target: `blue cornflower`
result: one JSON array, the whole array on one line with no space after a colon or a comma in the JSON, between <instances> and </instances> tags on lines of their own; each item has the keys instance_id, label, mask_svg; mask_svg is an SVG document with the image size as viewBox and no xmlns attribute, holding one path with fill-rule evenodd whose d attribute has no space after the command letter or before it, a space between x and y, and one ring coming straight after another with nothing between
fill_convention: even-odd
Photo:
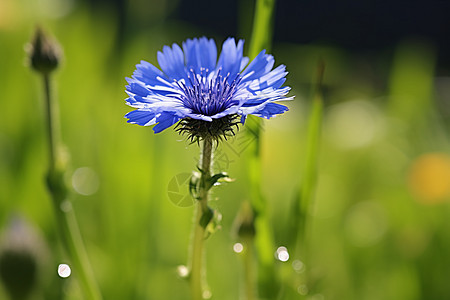
<instances>
[{"instance_id":1,"label":"blue cornflower","mask_svg":"<svg viewBox=\"0 0 450 300\"><path fill-rule=\"evenodd\" d=\"M278 114L284 113L289 108L273 102L281 100L289 100L293 97L285 97L289 91L290 87L282 87L287 74L285 66L281 65L273 70L274 60L273 56L266 54L264 49L250 64L248 57L243 56L244 40L239 40L237 44L233 38L229 38L223 43L222 50L217 60L217 49L214 40L203 37L198 39L187 39L181 46L173 43L172 48L164 46L162 52L158 52L157 57L161 70L146 61L142 61L137 65L132 77L127 79L126 93L130 96L126 100L128 105L137 109L126 114L129 123L145 126L154 125L153 132L158 133L180 121L178 131L183 133L187 132L192 140L198 140L210 137L217 139L234 133L232 126L237 126L239 122L243 124L247 116L251 114L268 119Z\"/></svg>"}]
</instances>

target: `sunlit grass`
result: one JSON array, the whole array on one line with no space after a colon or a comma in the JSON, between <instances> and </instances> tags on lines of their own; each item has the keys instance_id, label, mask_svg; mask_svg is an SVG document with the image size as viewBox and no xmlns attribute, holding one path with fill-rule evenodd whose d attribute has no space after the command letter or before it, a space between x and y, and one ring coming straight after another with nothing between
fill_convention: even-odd
<instances>
[{"instance_id":1,"label":"sunlit grass","mask_svg":"<svg viewBox=\"0 0 450 300\"><path fill-rule=\"evenodd\" d=\"M448 145L446 125L435 105L434 76L435 58L433 48L426 44L408 42L399 46L394 56L376 55L377 63L331 46L274 44L273 52L278 62L288 65L288 83L296 96L286 116L263 122L264 138L261 144L262 180L261 189L267 201L267 210L276 248L286 245L291 203L298 191L305 162L308 110L306 105L319 56L325 61L323 134L316 192L311 217L310 296L321 295L328 299L449 299L448 272L450 244L448 176ZM182 208L173 204L167 194L168 184L175 175L192 171L198 152L171 130L154 136L150 129L127 125L123 115L129 110L124 103L125 78L142 58L155 63L156 53L162 45L203 33L201 29L174 22L164 31L156 25L127 38L123 52L116 52L115 19L109 15L94 16L80 8L63 18L46 22L41 15L26 19L19 11L27 16L33 15L22 2L7 2L15 8L14 18L0 18L0 80L2 87L0 130L0 226L5 229L12 214L17 212L41 231L52 254L45 264L41 285L36 288L37 299L48 299L61 284L67 299L79 299L78 285L74 275L63 281L55 278L61 255L44 178L46 167L43 119L43 101L38 79L24 64L24 44L29 40L37 18L41 20L63 45L65 54L62 67L55 76L55 91L61 106L62 139L70 150L72 171L88 166L98 178L98 191L89 195L74 194L74 206L94 271L105 299L187 299L189 285L177 276L176 268L187 261L187 247L193 206ZM240 257L233 250L233 222L242 201L250 198L244 150L238 154L228 149L227 155L230 160L223 168L237 181L213 191L222 201L215 203L223 214L222 229L208 241L208 281L216 299L239 299L242 269ZM282 263L269 253L282 281L281 300L306 291L294 279L301 268L294 269L292 259ZM0 299L7 298L0 284Z\"/></svg>"}]
</instances>

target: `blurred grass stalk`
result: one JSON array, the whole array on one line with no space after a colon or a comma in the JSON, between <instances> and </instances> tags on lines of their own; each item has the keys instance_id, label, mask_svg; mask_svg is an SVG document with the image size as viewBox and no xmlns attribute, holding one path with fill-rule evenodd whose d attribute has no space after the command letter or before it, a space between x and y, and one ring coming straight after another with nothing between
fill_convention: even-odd
<instances>
[{"instance_id":1,"label":"blurred grass stalk","mask_svg":"<svg viewBox=\"0 0 450 300\"><path fill-rule=\"evenodd\" d=\"M51 94L51 83L50 74L57 68L60 57L60 50L58 45L45 36L42 30L38 28L36 32L30 48L31 67L35 70L42 76L44 88L46 115L46 126L49 157L49 167L47 175L47 183L55 213L58 230L64 246L70 257L74 270L78 276L80 283L85 295L86 299L94 300L98 300L102 299L101 295L96 283L82 240L76 219L71 204L67 198L68 192L68 188L65 183L64 176L67 166L68 155L63 151L60 141L60 129L58 113L58 103L53 98Z\"/></svg>"},{"instance_id":2,"label":"blurred grass stalk","mask_svg":"<svg viewBox=\"0 0 450 300\"><path fill-rule=\"evenodd\" d=\"M323 99L321 90L325 67L325 63L320 59L317 69L317 76L313 92L310 116L308 123L306 147L306 156L305 166L302 177L303 181L300 186L298 202L293 206L296 207L294 219L294 228L297 232L293 235L296 239L295 244L295 254L299 257L304 257L306 250L305 244L306 242L308 214L312 203L317 182L318 158L320 143L321 127L323 115Z\"/></svg>"},{"instance_id":3,"label":"blurred grass stalk","mask_svg":"<svg viewBox=\"0 0 450 300\"><path fill-rule=\"evenodd\" d=\"M303 171L302 178L298 195L294 200L290 223L288 244L292 251L294 260L300 261L306 266L305 272L295 273L293 282L297 285L291 290L286 291L289 294L295 293L295 297L300 297L298 294L298 286L302 286L306 287L305 297L311 291L309 285L311 279L308 275L311 267L309 263L308 252L309 214L313 199L317 183L318 161L323 114L323 107L322 84L325 68L325 61L319 60L317 68L317 76L313 86L312 98L307 129L305 164Z\"/></svg>"},{"instance_id":4,"label":"blurred grass stalk","mask_svg":"<svg viewBox=\"0 0 450 300\"><path fill-rule=\"evenodd\" d=\"M436 60L436 56L435 51L432 46L423 41L408 40L401 43L396 50L389 88L390 93L390 97L388 105L388 111L390 116L402 121L408 127L415 131L427 127L426 121L430 116L430 112L434 106L433 84ZM413 135L417 135L416 131Z\"/></svg>"},{"instance_id":5,"label":"blurred grass stalk","mask_svg":"<svg viewBox=\"0 0 450 300\"><path fill-rule=\"evenodd\" d=\"M249 138L255 141L249 145L249 151L250 155L247 159L250 183L251 199L251 205L255 216L254 223L256 234L254 239L247 239L246 263L244 263L244 268L249 268L253 265L248 261L253 260L254 251L257 253L258 268L257 272L250 270L246 269L245 273L250 275L258 273L258 284L261 297L266 298L274 299L278 292L278 286L276 277L273 253L274 253L274 241L267 210L267 204L261 192L261 169L260 146L262 119L250 115L246 125L248 127L246 133L250 134ZM251 38L249 48L249 57L252 59L265 49L269 52L271 47L273 27L273 13L276 0L257 0L256 3ZM254 281L247 279L244 284L246 291L245 295L250 295L256 299L259 297L252 292L258 290L252 286L248 286Z\"/></svg>"}]
</instances>

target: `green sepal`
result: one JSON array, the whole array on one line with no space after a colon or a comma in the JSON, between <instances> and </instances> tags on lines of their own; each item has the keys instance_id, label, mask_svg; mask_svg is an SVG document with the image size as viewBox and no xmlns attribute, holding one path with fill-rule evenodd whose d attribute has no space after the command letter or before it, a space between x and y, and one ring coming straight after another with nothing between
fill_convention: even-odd
<instances>
[{"instance_id":1,"label":"green sepal","mask_svg":"<svg viewBox=\"0 0 450 300\"><path fill-rule=\"evenodd\" d=\"M215 209L214 214L212 219L209 223L206 228L206 237L204 238L207 238L212 234L221 229L221 225L220 224L222 219L222 215L216 210Z\"/></svg>"},{"instance_id":2,"label":"green sepal","mask_svg":"<svg viewBox=\"0 0 450 300\"><path fill-rule=\"evenodd\" d=\"M55 199L55 200L60 201L58 202L65 200L67 196L69 191L64 179L64 172L59 170L48 171L46 178L47 187Z\"/></svg>"},{"instance_id":3,"label":"green sepal","mask_svg":"<svg viewBox=\"0 0 450 300\"><path fill-rule=\"evenodd\" d=\"M207 189L208 190L213 186L219 183L222 178L224 180L222 181L231 182L234 180L232 179L231 179L227 173L223 172L220 173L216 174L209 178L208 182Z\"/></svg>"},{"instance_id":4,"label":"green sepal","mask_svg":"<svg viewBox=\"0 0 450 300\"><path fill-rule=\"evenodd\" d=\"M212 220L214 215L214 211L211 208L207 207L207 210L203 212L199 222L199 225L205 229L206 229L208 225L211 221Z\"/></svg>"},{"instance_id":5,"label":"green sepal","mask_svg":"<svg viewBox=\"0 0 450 300\"><path fill-rule=\"evenodd\" d=\"M195 172L194 171L190 179L189 186L189 191L191 195L193 198L198 200L199 198L198 193L198 189L200 178L199 173Z\"/></svg>"}]
</instances>

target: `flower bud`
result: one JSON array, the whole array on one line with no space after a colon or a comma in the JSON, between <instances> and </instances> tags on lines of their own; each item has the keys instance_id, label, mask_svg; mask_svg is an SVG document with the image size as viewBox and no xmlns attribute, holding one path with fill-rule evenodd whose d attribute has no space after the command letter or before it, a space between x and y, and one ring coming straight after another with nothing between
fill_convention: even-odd
<instances>
[{"instance_id":1,"label":"flower bud","mask_svg":"<svg viewBox=\"0 0 450 300\"><path fill-rule=\"evenodd\" d=\"M57 68L60 60L61 54L60 47L57 42L51 39L39 28L37 28L31 43L29 45L27 50L30 60L31 67L35 70L43 74L48 74Z\"/></svg>"},{"instance_id":2,"label":"flower bud","mask_svg":"<svg viewBox=\"0 0 450 300\"><path fill-rule=\"evenodd\" d=\"M242 204L235 220L235 228L237 235L240 239L252 238L255 236L254 213L251 204L245 200Z\"/></svg>"},{"instance_id":3,"label":"flower bud","mask_svg":"<svg viewBox=\"0 0 450 300\"><path fill-rule=\"evenodd\" d=\"M0 279L12 299L27 299L32 293L37 284L40 266L43 254L43 242L34 230L23 220L19 218L14 218L11 222L6 231L4 232L0 241Z\"/></svg>"}]
</instances>

